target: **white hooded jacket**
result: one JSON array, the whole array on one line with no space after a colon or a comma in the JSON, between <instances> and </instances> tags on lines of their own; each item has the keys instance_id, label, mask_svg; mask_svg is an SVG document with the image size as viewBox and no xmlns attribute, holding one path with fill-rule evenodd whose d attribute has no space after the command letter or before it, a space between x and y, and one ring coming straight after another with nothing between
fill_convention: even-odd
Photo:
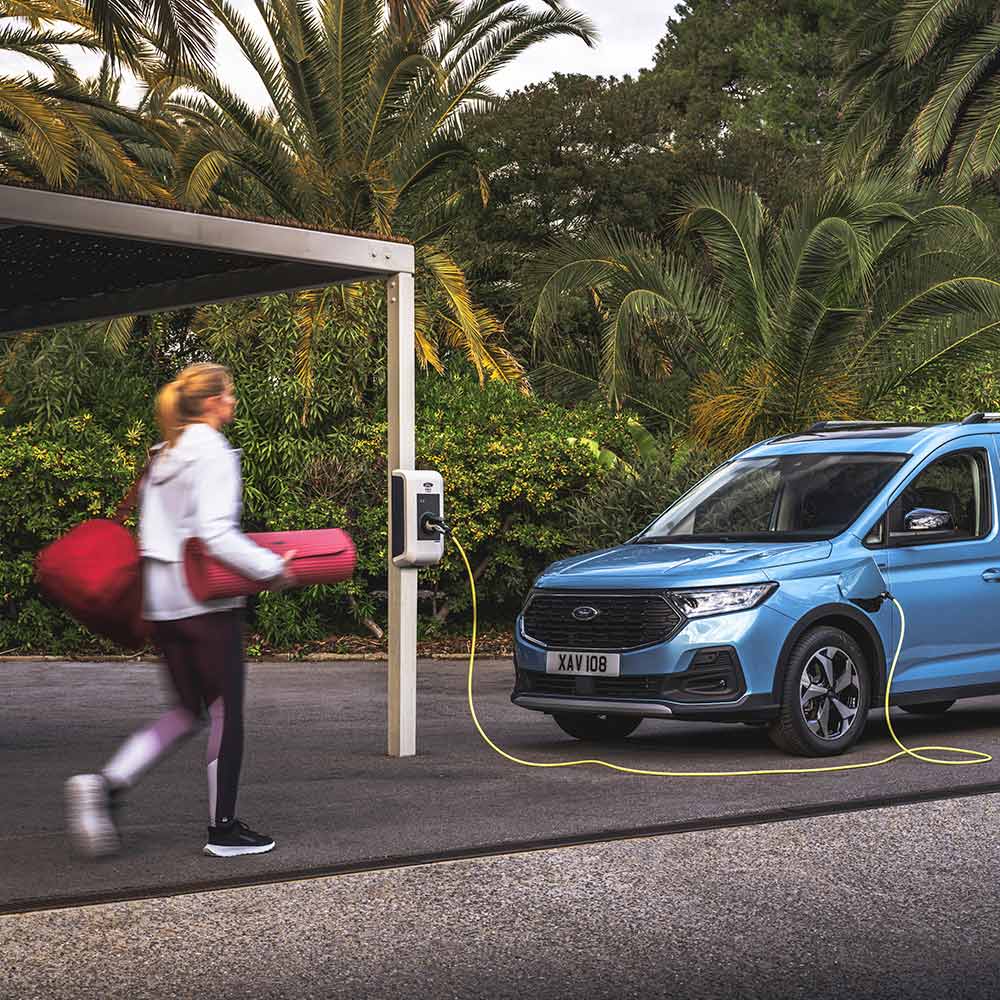
<instances>
[{"instance_id":1,"label":"white hooded jacket","mask_svg":"<svg viewBox=\"0 0 1000 1000\"><path fill-rule=\"evenodd\" d=\"M144 616L150 620L173 620L243 606L243 597L205 602L197 601L187 585L183 569L183 547L188 537L199 537L213 556L249 578L264 580L274 578L284 570L281 557L254 543L241 532L239 525L242 508L242 482L238 452L231 448L223 435L206 424L198 423L187 426L172 449L159 445L140 493L139 547L143 558Z\"/></svg>"}]
</instances>

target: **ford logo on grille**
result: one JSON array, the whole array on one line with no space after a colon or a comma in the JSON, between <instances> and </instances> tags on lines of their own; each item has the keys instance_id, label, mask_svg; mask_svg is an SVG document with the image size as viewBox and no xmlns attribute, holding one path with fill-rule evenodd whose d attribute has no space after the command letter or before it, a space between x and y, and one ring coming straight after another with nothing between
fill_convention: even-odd
<instances>
[{"instance_id":1,"label":"ford logo on grille","mask_svg":"<svg viewBox=\"0 0 1000 1000\"><path fill-rule=\"evenodd\" d=\"M591 621L600 614L599 610L590 606L578 606L572 612L572 616L579 621Z\"/></svg>"}]
</instances>

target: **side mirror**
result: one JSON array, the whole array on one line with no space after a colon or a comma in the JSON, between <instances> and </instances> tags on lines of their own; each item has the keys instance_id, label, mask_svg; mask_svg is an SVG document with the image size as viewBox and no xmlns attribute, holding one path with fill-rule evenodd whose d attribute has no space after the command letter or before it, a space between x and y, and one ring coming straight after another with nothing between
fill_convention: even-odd
<instances>
[{"instance_id":1,"label":"side mirror","mask_svg":"<svg viewBox=\"0 0 1000 1000\"><path fill-rule=\"evenodd\" d=\"M917 508L908 512L904 518L904 530L908 532L933 531L950 530L954 528L954 523L951 514L945 511L927 508Z\"/></svg>"}]
</instances>

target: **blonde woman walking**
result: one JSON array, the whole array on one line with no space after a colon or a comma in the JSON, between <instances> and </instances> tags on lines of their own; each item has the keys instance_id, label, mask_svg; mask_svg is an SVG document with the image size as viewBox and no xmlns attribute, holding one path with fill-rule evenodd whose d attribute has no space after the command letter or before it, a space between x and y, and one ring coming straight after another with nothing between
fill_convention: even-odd
<instances>
[{"instance_id":1,"label":"blonde woman walking","mask_svg":"<svg viewBox=\"0 0 1000 1000\"><path fill-rule=\"evenodd\" d=\"M212 555L251 579L274 580L276 588L291 584L287 566L294 552L281 557L255 544L241 532L242 484L238 454L219 431L233 419L236 403L230 371L217 364L195 364L186 368L156 396L156 417L164 441L158 445L141 489L139 545L143 560L144 617L152 622L155 643L162 652L177 704L153 723L130 737L99 773L70 777L66 789L69 830L77 850L92 857L115 853L121 844L113 814L124 792L181 740L193 734L208 718L209 728L207 763L209 822L205 853L219 858L272 851L274 840L249 828L236 817L236 801L243 750L243 706L246 669L243 657L243 598L197 602L187 585L182 564L184 542L192 535L201 539Z\"/></svg>"}]
</instances>

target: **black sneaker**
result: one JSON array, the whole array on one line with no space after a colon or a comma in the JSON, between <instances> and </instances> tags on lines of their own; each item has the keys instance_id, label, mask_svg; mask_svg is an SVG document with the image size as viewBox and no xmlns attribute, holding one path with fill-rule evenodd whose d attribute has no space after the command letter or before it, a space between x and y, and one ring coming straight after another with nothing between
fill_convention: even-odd
<instances>
[{"instance_id":1,"label":"black sneaker","mask_svg":"<svg viewBox=\"0 0 1000 1000\"><path fill-rule=\"evenodd\" d=\"M74 846L79 853L89 857L101 857L116 853L120 847L120 838L113 816L113 811L120 803L120 796L113 793L104 777L99 774L82 774L71 777L66 783L65 792L68 830Z\"/></svg>"},{"instance_id":2,"label":"black sneaker","mask_svg":"<svg viewBox=\"0 0 1000 1000\"><path fill-rule=\"evenodd\" d=\"M252 831L247 825L237 819L224 826L208 826L208 842L203 849L205 854L217 857L230 857L243 855L267 853L276 846L272 838Z\"/></svg>"}]
</instances>

